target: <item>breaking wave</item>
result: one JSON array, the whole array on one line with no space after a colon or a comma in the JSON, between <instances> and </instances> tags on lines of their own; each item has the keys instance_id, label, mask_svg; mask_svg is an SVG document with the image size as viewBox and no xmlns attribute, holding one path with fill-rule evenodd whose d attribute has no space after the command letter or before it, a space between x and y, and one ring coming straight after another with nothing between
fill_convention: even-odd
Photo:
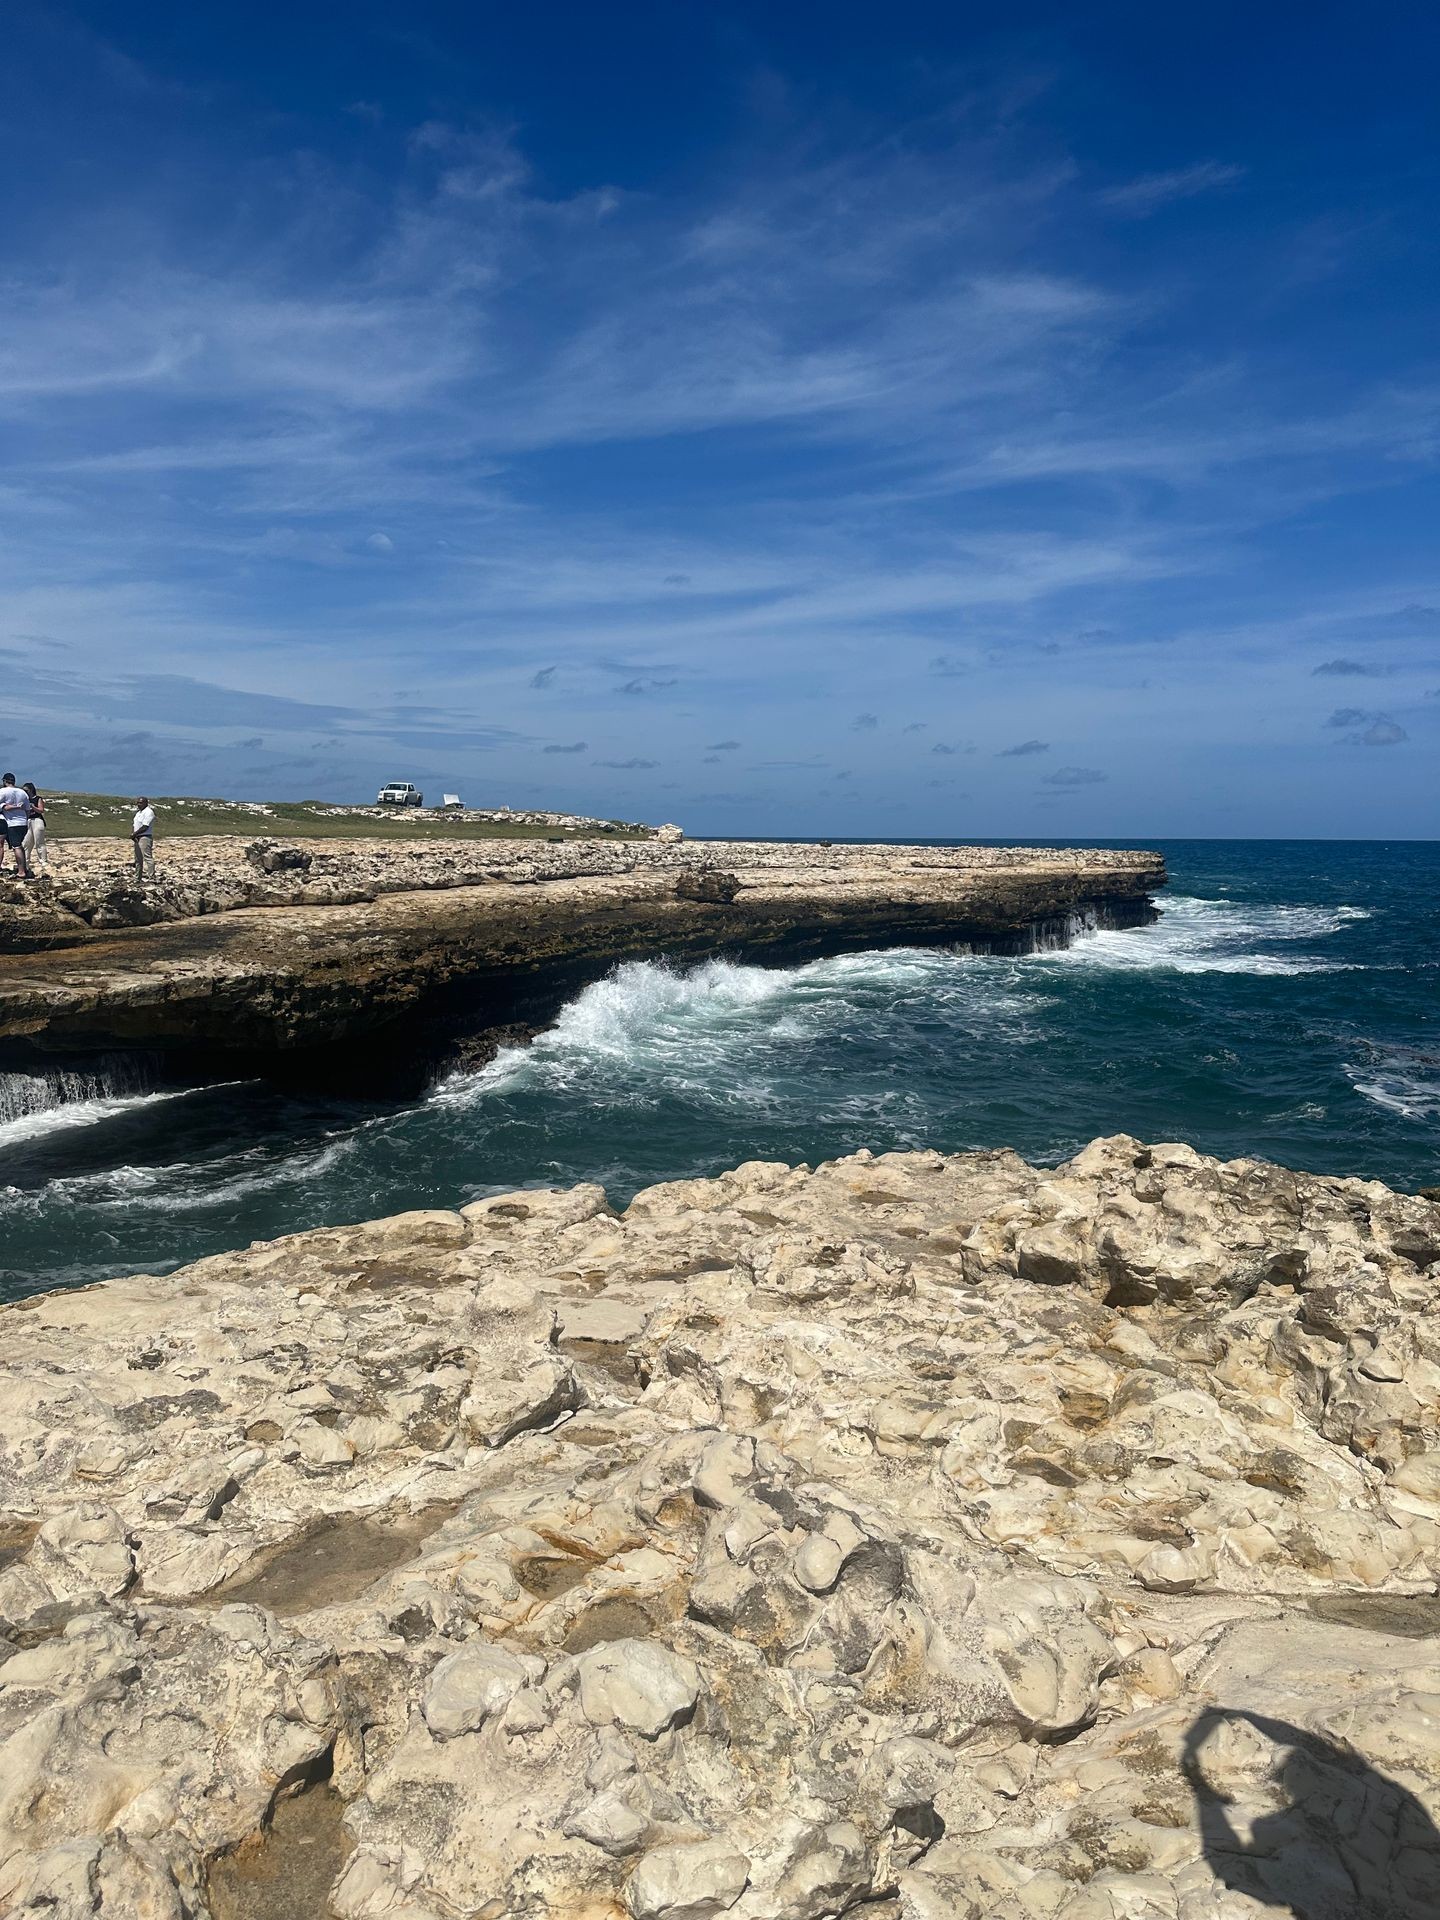
<instances>
[{"instance_id":1,"label":"breaking wave","mask_svg":"<svg viewBox=\"0 0 1440 1920\"><path fill-rule=\"evenodd\" d=\"M716 959L685 971L660 962L629 962L582 991L561 1013L553 1026L527 1046L506 1048L485 1069L449 1076L428 1097L437 1108L469 1106L494 1094L525 1087L565 1088L611 1081L616 1099L637 1090L632 1076L670 1076L680 1085L743 1102L764 1100L774 1068L800 1049L871 1030L909 1014L949 1033L1015 1047L1040 1037L1036 1016L1053 1003L1057 969L1277 975L1354 970L1359 963L1292 950L1301 943L1325 938L1368 916L1364 909L1248 905L1181 896L1164 902L1158 923L1136 929L1108 932L1079 919L1067 929L1067 941L1037 940L1034 952L1015 958L979 957L944 949L898 948L826 959L791 968L767 968Z\"/></svg>"},{"instance_id":2,"label":"breaking wave","mask_svg":"<svg viewBox=\"0 0 1440 1920\"><path fill-rule=\"evenodd\" d=\"M436 1109L473 1107L495 1096L523 1090L575 1091L586 1088L620 1105L653 1098L659 1084L702 1101L759 1108L797 1097L819 1050L863 1046L893 1021L914 1018L935 1022L952 1032L1015 1046L1037 1036L1032 1016L1050 1002L1046 994L1023 986L1009 961L1001 968L945 950L894 949L826 959L783 970L716 960L685 971L660 962L628 962L581 992L529 1046L503 1049L485 1069L448 1076L427 1097ZM839 1087L811 1091L844 1100Z\"/></svg>"},{"instance_id":3,"label":"breaking wave","mask_svg":"<svg viewBox=\"0 0 1440 1920\"><path fill-rule=\"evenodd\" d=\"M1122 971L1166 969L1181 973L1215 973L1263 976L1352 971L1362 962L1292 951L1299 943L1325 939L1370 916L1366 909L1348 906L1330 907L1267 904L1172 895L1162 900L1159 921L1147 927L1121 933L1100 931L1083 937L1047 957L1051 962L1072 967Z\"/></svg>"}]
</instances>

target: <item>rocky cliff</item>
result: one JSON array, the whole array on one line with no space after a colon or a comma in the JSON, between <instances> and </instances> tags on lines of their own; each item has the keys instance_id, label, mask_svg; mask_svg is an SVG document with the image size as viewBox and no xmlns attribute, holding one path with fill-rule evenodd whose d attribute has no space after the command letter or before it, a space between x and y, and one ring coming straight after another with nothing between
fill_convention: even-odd
<instances>
[{"instance_id":1,"label":"rocky cliff","mask_svg":"<svg viewBox=\"0 0 1440 1920\"><path fill-rule=\"evenodd\" d=\"M1114 1138L1049 1172L1008 1154L856 1156L813 1170L766 1164L644 1191L617 1218L599 1188L529 1192L261 1245L178 1272L26 1300L0 1311L0 1911L63 1920L267 1920L330 1913L344 1920L811 1919L856 1910L907 1920L1234 1920L1258 1914L1429 1920L1440 1906L1440 1320L1440 1206L1382 1188Z\"/></svg>"},{"instance_id":2,"label":"rocky cliff","mask_svg":"<svg viewBox=\"0 0 1440 1920\"><path fill-rule=\"evenodd\" d=\"M630 957L726 955L792 960L853 947L945 941L1005 948L1089 914L1122 925L1151 917L1150 893L1166 879L1159 855L1082 850L894 847L832 848L787 844L620 842L427 842L396 850L364 842L262 847L247 857L239 841L207 840L165 847L162 881L138 891L117 871L115 843L63 850L54 884L10 885L2 938L26 957L0 981L0 1064L20 1065L58 1053L129 1048L266 1057L310 1049L350 1049L360 1035L408 1054L437 1032L486 1032L549 1019L575 990Z\"/></svg>"}]
</instances>

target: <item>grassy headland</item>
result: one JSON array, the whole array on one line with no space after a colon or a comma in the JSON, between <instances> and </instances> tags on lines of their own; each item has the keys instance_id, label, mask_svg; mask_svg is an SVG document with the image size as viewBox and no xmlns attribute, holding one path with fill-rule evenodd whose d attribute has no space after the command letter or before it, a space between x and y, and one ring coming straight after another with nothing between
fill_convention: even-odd
<instances>
[{"instance_id":1,"label":"grassy headland","mask_svg":"<svg viewBox=\"0 0 1440 1920\"><path fill-rule=\"evenodd\" d=\"M440 839L646 837L649 830L638 823L581 821L564 815L546 822L525 816L477 818L472 810L445 813L437 809L382 809L317 801L236 801L212 798L151 796L157 815L156 838L216 835L395 840ZM47 825L52 837L129 837L134 804L131 797L74 792L46 793Z\"/></svg>"}]
</instances>

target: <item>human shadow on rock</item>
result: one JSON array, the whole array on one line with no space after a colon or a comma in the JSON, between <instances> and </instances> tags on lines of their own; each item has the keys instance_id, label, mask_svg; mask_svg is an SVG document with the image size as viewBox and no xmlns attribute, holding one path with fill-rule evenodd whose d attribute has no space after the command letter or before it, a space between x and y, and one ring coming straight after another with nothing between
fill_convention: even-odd
<instances>
[{"instance_id":1,"label":"human shadow on rock","mask_svg":"<svg viewBox=\"0 0 1440 1920\"><path fill-rule=\"evenodd\" d=\"M1204 1854L1213 1874L1225 1887L1304 1920L1436 1920L1440 1913L1440 1828L1416 1795L1375 1768L1352 1750L1289 1723L1241 1709L1215 1708L1201 1714L1187 1732L1181 1765L1196 1800ZM1232 1785L1243 1782L1245 1811ZM1282 1751L1268 1758L1262 1742ZM1252 1728L1260 1743L1238 1732Z\"/></svg>"}]
</instances>

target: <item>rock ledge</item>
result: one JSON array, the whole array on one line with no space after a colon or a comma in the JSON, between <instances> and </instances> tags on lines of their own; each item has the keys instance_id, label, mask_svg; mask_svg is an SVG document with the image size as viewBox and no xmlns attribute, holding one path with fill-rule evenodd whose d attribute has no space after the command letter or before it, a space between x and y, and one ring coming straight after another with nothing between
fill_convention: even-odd
<instances>
[{"instance_id":1,"label":"rock ledge","mask_svg":"<svg viewBox=\"0 0 1440 1920\"><path fill-rule=\"evenodd\" d=\"M114 842L67 842L55 849L55 881L0 883L0 950L25 950L27 962L0 977L0 1068L30 1069L99 1052L155 1052L179 1069L293 1073L298 1056L350 1072L359 1058L413 1070L430 1041L547 1023L573 994L625 960L728 958L792 963L825 954L902 944L960 944L1011 952L1085 924L1138 925L1155 917L1150 895L1166 881L1158 853L1044 848L877 846L830 848L795 843L432 841L396 848L363 842L253 843L253 859L238 839L199 838L165 844L158 881L137 889L125 874Z\"/></svg>"}]
</instances>

